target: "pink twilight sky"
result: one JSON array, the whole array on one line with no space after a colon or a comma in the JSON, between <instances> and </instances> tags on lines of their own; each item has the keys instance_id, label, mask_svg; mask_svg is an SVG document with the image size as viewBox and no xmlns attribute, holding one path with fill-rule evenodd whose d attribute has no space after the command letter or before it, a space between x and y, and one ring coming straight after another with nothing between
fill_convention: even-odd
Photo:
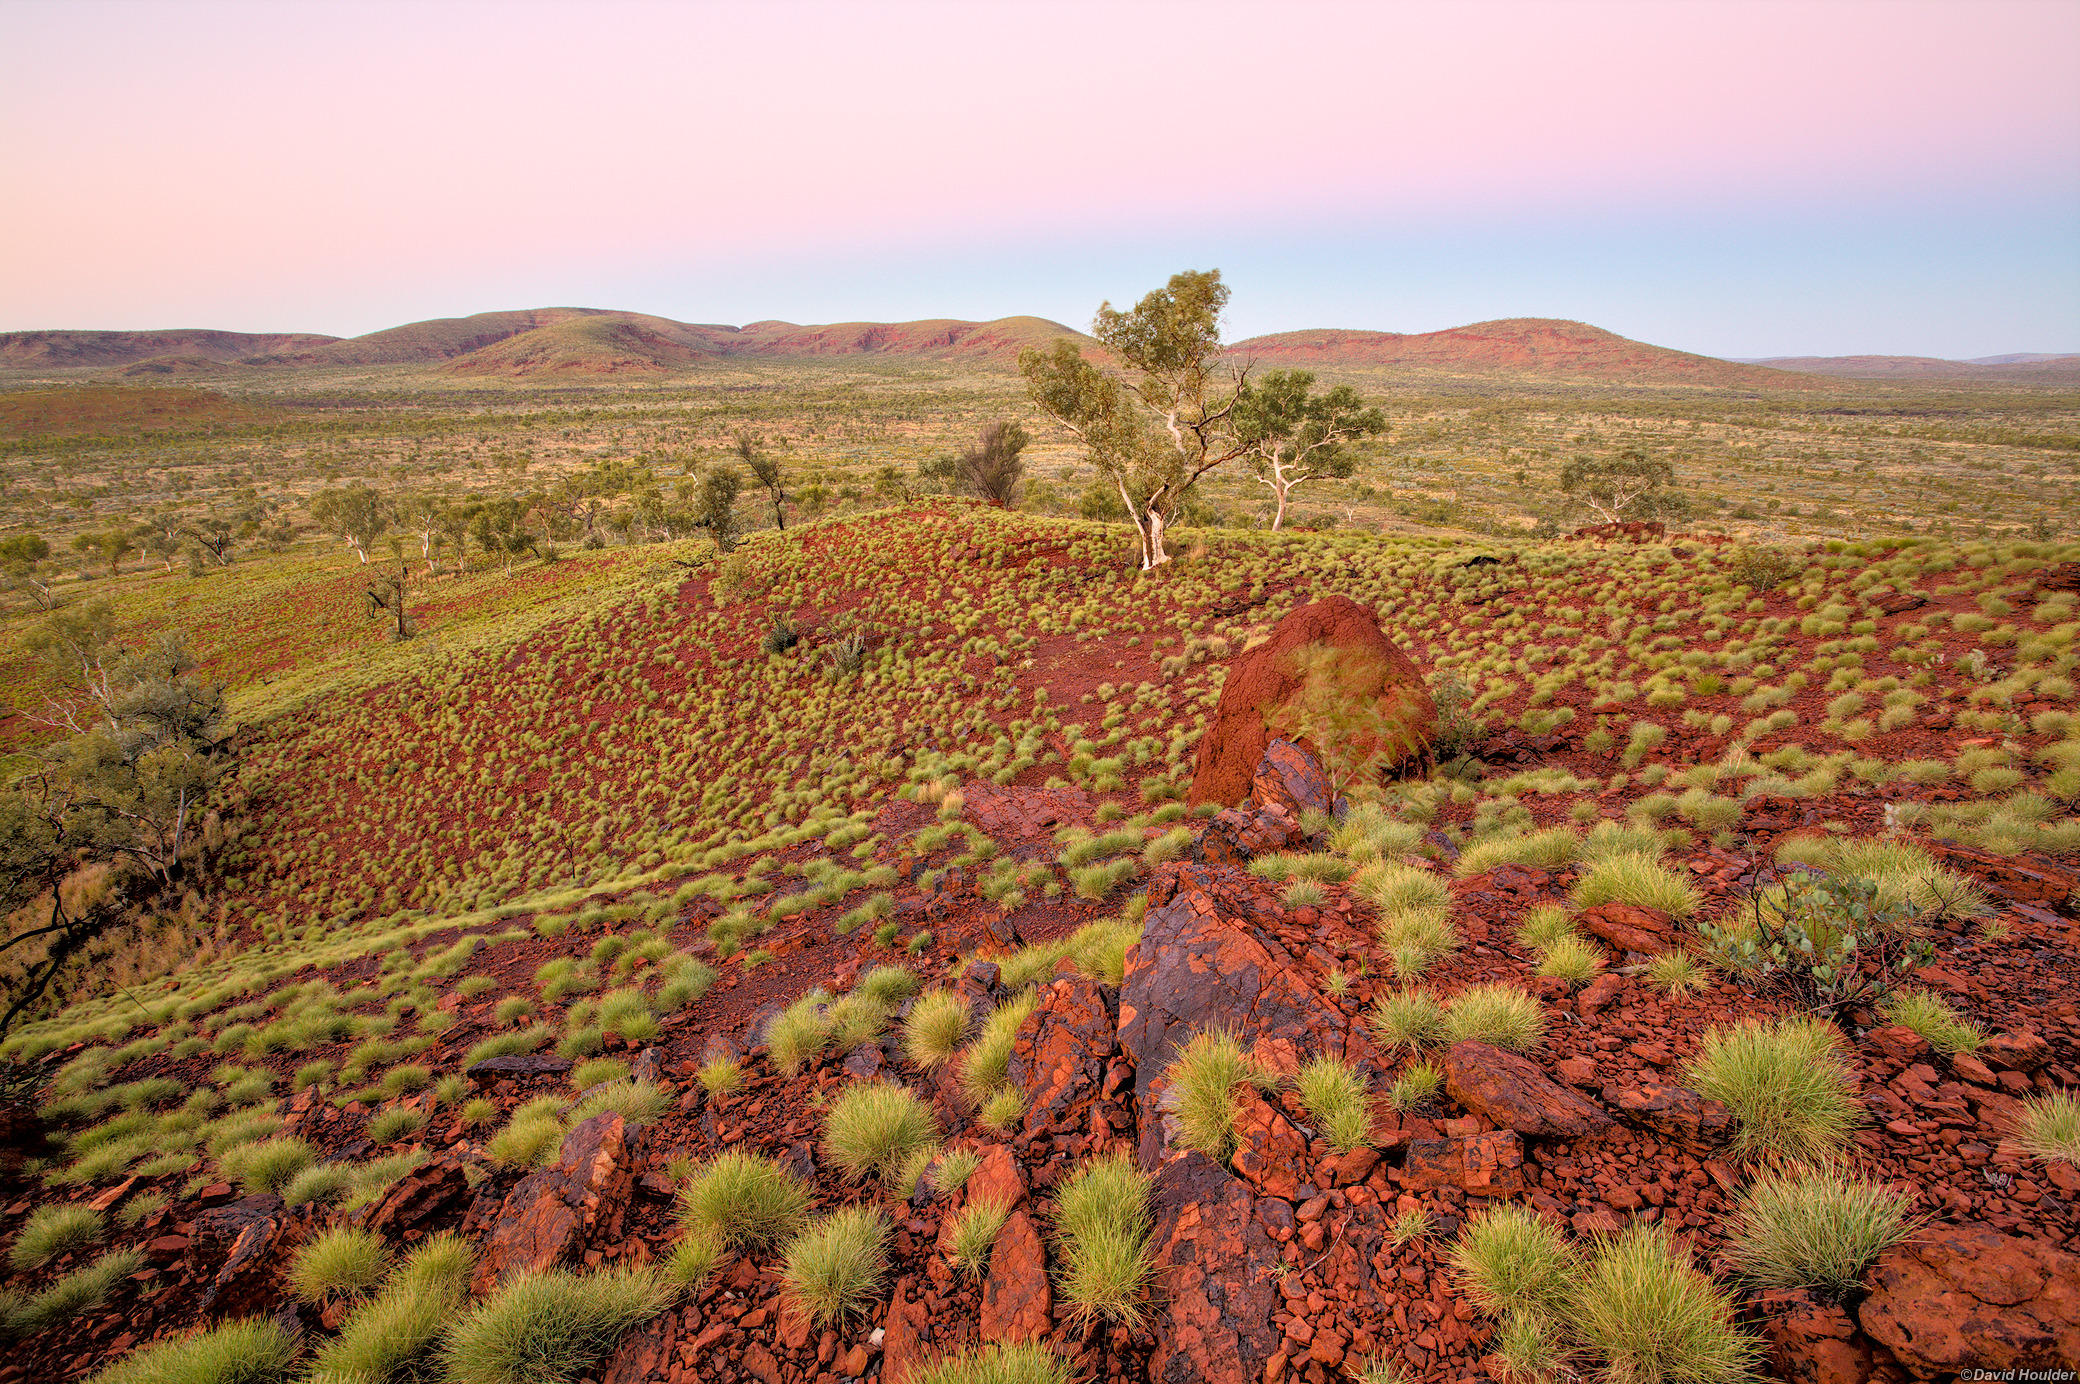
<instances>
[{"instance_id":1,"label":"pink twilight sky","mask_svg":"<svg viewBox=\"0 0 2080 1384\"><path fill-rule=\"evenodd\" d=\"M626 308L705 323L1041 315L1084 326L1101 299L1131 300L1182 267L1221 267L1234 288L1230 337L1324 325L1421 332L1504 315L1574 317L1647 341L1721 355L2080 351L2080 4L2073 0L1487 3L1038 3L773 0L757 3L5 1L0 23L0 329L192 327L356 334L421 318L557 304Z\"/></svg>"}]
</instances>

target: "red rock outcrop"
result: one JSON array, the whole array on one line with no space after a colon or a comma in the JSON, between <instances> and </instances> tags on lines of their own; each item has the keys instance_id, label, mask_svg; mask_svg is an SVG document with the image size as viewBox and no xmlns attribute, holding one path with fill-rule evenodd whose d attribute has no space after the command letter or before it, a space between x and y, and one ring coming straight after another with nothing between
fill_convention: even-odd
<instances>
[{"instance_id":1,"label":"red rock outcrop","mask_svg":"<svg viewBox=\"0 0 2080 1384\"><path fill-rule=\"evenodd\" d=\"M1238 657L1230 666L1214 714L1200 747L1189 801L1234 806L1248 796L1258 767L1274 735L1294 740L1333 770L1391 767L1423 752L1434 725L1436 711L1420 669L1382 633L1373 612L1346 598L1333 595L1297 609L1280 621L1267 643ZM1308 727L1332 721L1339 727L1334 744L1318 746L1308 738Z\"/></svg>"},{"instance_id":2,"label":"red rock outcrop","mask_svg":"<svg viewBox=\"0 0 2080 1384\"><path fill-rule=\"evenodd\" d=\"M480 1296L514 1273L545 1270L562 1263L583 1247L589 1235L616 1236L633 1192L635 1172L627 1147L625 1125L620 1114L607 1113L582 1122L565 1135L557 1164L524 1177L505 1197L480 1255L472 1281L472 1291Z\"/></svg>"},{"instance_id":3,"label":"red rock outcrop","mask_svg":"<svg viewBox=\"0 0 2080 1384\"><path fill-rule=\"evenodd\" d=\"M1547 1078L1537 1062L1476 1041L1454 1043L1444 1056L1445 1085L1450 1095L1468 1110L1500 1126L1525 1135L1573 1139L1594 1136L1610 1129L1614 1122L1600 1106L1580 1094Z\"/></svg>"},{"instance_id":4,"label":"red rock outcrop","mask_svg":"<svg viewBox=\"0 0 2080 1384\"><path fill-rule=\"evenodd\" d=\"M1919 1379L1942 1378L1966 1369L1994 1371L2069 1368L2080 1362L2080 1259L2043 1242L2003 1235L1983 1223L1932 1227L1886 1255L1868 1275L1872 1290L1857 1313L1864 1329Z\"/></svg>"},{"instance_id":5,"label":"red rock outcrop","mask_svg":"<svg viewBox=\"0 0 2080 1384\"><path fill-rule=\"evenodd\" d=\"M1253 921L1224 915L1211 894L1189 885L1144 918L1142 938L1128 953L1119 1006L1119 1043L1134 1065L1140 1165L1153 1170L1166 1157L1165 1070L1179 1049L1200 1031L1219 1027L1231 1031L1262 1065L1289 1076L1307 1058L1324 1053L1376 1070L1384 1070L1370 1041L1340 1010L1330 1004L1277 940Z\"/></svg>"},{"instance_id":6,"label":"red rock outcrop","mask_svg":"<svg viewBox=\"0 0 2080 1384\"><path fill-rule=\"evenodd\" d=\"M1274 1270L1280 1260L1276 1246L1253 1212L1253 1200L1247 1188L1202 1154L1191 1153L1165 1167L1156 1179L1153 1197L1156 1223L1151 1241L1157 1267L1157 1347L1150 1361L1149 1378L1166 1384L1205 1381L1209 1384L1259 1384L1281 1338L1270 1319L1275 1302Z\"/></svg>"}]
</instances>

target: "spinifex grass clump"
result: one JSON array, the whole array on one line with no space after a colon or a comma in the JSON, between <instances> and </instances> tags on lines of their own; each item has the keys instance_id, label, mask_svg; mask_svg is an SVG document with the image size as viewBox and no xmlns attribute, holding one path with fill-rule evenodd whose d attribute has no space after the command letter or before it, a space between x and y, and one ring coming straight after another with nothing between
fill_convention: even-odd
<instances>
[{"instance_id":1,"label":"spinifex grass clump","mask_svg":"<svg viewBox=\"0 0 2080 1384\"><path fill-rule=\"evenodd\" d=\"M1224 1163L1236 1145L1239 1108L1234 1088L1246 1084L1268 1084L1269 1076L1246 1055L1236 1037L1225 1030L1208 1030L1194 1035L1165 1073L1171 1084L1181 1143Z\"/></svg>"},{"instance_id":2,"label":"spinifex grass clump","mask_svg":"<svg viewBox=\"0 0 2080 1384\"><path fill-rule=\"evenodd\" d=\"M105 1223L102 1214L84 1205L45 1205L32 1210L9 1250L9 1263L17 1270L33 1270L64 1253L75 1251L99 1240L104 1233Z\"/></svg>"},{"instance_id":3,"label":"spinifex grass clump","mask_svg":"<svg viewBox=\"0 0 2080 1384\"><path fill-rule=\"evenodd\" d=\"M1677 1384L1733 1384L1750 1378L1761 1354L1754 1340L1733 1325L1733 1301L1695 1268L1661 1225L1635 1224L1598 1246L1595 1260L1568 1304L1568 1322L1580 1343L1599 1358L1609 1379Z\"/></svg>"},{"instance_id":4,"label":"spinifex grass clump","mask_svg":"<svg viewBox=\"0 0 2080 1384\"><path fill-rule=\"evenodd\" d=\"M1516 1052L1525 1052L1537 1046L1544 1036L1544 1018L1536 998L1516 986L1498 983L1473 986L1453 997L1445 1013L1445 1038L1452 1043L1471 1040Z\"/></svg>"},{"instance_id":5,"label":"spinifex grass clump","mask_svg":"<svg viewBox=\"0 0 2080 1384\"><path fill-rule=\"evenodd\" d=\"M1832 1156L1846 1144L1860 1114L1849 1092L1846 1067L1835 1032L1825 1021L1809 1017L1714 1027L1707 1032L1686 1071L1686 1085L1725 1104L1736 1118L1734 1148L1741 1156L1818 1163Z\"/></svg>"},{"instance_id":6,"label":"spinifex grass clump","mask_svg":"<svg viewBox=\"0 0 2080 1384\"><path fill-rule=\"evenodd\" d=\"M299 1336L271 1320L257 1317L229 1322L201 1334L163 1341L128 1355L94 1376L90 1384L231 1384L254 1384L285 1377L298 1348Z\"/></svg>"},{"instance_id":7,"label":"spinifex grass clump","mask_svg":"<svg viewBox=\"0 0 2080 1384\"><path fill-rule=\"evenodd\" d=\"M1811 1287L1838 1299L1855 1287L1864 1269L1914 1230L1906 1214L1909 1200L1881 1185L1859 1183L1831 1170L1808 1170L1791 1177L1764 1176L1748 1187L1734 1214L1727 1255L1743 1278L1766 1287Z\"/></svg>"},{"instance_id":8,"label":"spinifex grass clump","mask_svg":"<svg viewBox=\"0 0 2080 1384\"><path fill-rule=\"evenodd\" d=\"M821 1218L796 1235L786 1248L784 1274L790 1293L819 1327L828 1327L865 1308L877 1296L886 1268L885 1244L892 1230L888 1220L879 1207L848 1206Z\"/></svg>"},{"instance_id":9,"label":"spinifex grass clump","mask_svg":"<svg viewBox=\"0 0 2080 1384\"><path fill-rule=\"evenodd\" d=\"M1344 1152L1365 1145L1369 1135L1371 1116L1369 1091L1362 1075L1352 1066L1328 1056L1318 1056L1302 1066L1295 1076L1295 1088L1323 1135L1337 1151Z\"/></svg>"},{"instance_id":10,"label":"spinifex grass clump","mask_svg":"<svg viewBox=\"0 0 2080 1384\"><path fill-rule=\"evenodd\" d=\"M912 1384L1069 1384L1071 1364L1047 1348L1036 1344L996 1344L982 1347L944 1358L912 1375Z\"/></svg>"},{"instance_id":11,"label":"spinifex grass clump","mask_svg":"<svg viewBox=\"0 0 2080 1384\"><path fill-rule=\"evenodd\" d=\"M1135 1169L1126 1155L1114 1154L1092 1161L1063 1184L1058 1192L1056 1222L1058 1288L1078 1318L1130 1323L1140 1320L1142 1292L1155 1271L1148 1245L1151 1178Z\"/></svg>"},{"instance_id":12,"label":"spinifex grass clump","mask_svg":"<svg viewBox=\"0 0 2080 1384\"><path fill-rule=\"evenodd\" d=\"M849 1088L832 1102L825 1117L825 1155L854 1178L876 1176L892 1186L915 1153L938 1142L938 1129L929 1106L904 1086L871 1082Z\"/></svg>"},{"instance_id":13,"label":"spinifex grass clump","mask_svg":"<svg viewBox=\"0 0 2080 1384\"><path fill-rule=\"evenodd\" d=\"M1938 996L1926 990L1898 990L1880 1003L1880 1012L1890 1021L1914 1031L1937 1051L1947 1055L1975 1051L1985 1043L1987 1036L1984 1030L1966 1020Z\"/></svg>"},{"instance_id":14,"label":"spinifex grass clump","mask_svg":"<svg viewBox=\"0 0 2080 1384\"><path fill-rule=\"evenodd\" d=\"M291 1288L299 1300L311 1305L338 1296L362 1296L380 1282L388 1268L386 1248L382 1236L353 1226L337 1226L321 1232L294 1255L287 1277Z\"/></svg>"},{"instance_id":15,"label":"spinifex grass clump","mask_svg":"<svg viewBox=\"0 0 2080 1384\"><path fill-rule=\"evenodd\" d=\"M468 1243L452 1233L422 1240L388 1278L378 1296L348 1317L336 1337L319 1348L308 1384L387 1384L423 1377L416 1367L428 1360L443 1333L466 1300L474 1258Z\"/></svg>"},{"instance_id":16,"label":"spinifex grass clump","mask_svg":"<svg viewBox=\"0 0 2080 1384\"><path fill-rule=\"evenodd\" d=\"M1444 1007L1425 991L1411 989L1382 995L1375 1002L1368 1021L1376 1037L1390 1051L1399 1047L1416 1048L1442 1040L1445 1032L1446 1016Z\"/></svg>"},{"instance_id":17,"label":"spinifex grass clump","mask_svg":"<svg viewBox=\"0 0 2080 1384\"><path fill-rule=\"evenodd\" d=\"M760 1249L779 1243L798 1229L812 1200L811 1191L793 1171L766 1157L739 1150L723 1151L693 1175L681 1193L680 1225L684 1235L721 1251Z\"/></svg>"},{"instance_id":18,"label":"spinifex grass clump","mask_svg":"<svg viewBox=\"0 0 2080 1384\"><path fill-rule=\"evenodd\" d=\"M997 1237L1010 1216L1012 1205L1007 1198L973 1200L965 1205L956 1217L950 1239L949 1256L960 1271L971 1279L980 1276Z\"/></svg>"},{"instance_id":19,"label":"spinifex grass clump","mask_svg":"<svg viewBox=\"0 0 2080 1384\"><path fill-rule=\"evenodd\" d=\"M453 1325L441 1354L447 1384L551 1384L575 1379L602 1360L629 1329L656 1316L670 1304L674 1290L655 1270L627 1268L580 1275L560 1270L518 1274Z\"/></svg>"},{"instance_id":20,"label":"spinifex grass clump","mask_svg":"<svg viewBox=\"0 0 2080 1384\"><path fill-rule=\"evenodd\" d=\"M2080 1099L2068 1092L2056 1092L2024 1101L2013 1132L2018 1143L2028 1152L2041 1160L2080 1165Z\"/></svg>"}]
</instances>

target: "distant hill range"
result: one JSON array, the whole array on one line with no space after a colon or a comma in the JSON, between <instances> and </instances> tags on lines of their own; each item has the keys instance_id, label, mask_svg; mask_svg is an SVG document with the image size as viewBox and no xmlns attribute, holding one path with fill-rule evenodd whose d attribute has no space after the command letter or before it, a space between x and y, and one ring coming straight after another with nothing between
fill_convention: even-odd
<instances>
[{"instance_id":1,"label":"distant hill range","mask_svg":"<svg viewBox=\"0 0 2080 1384\"><path fill-rule=\"evenodd\" d=\"M2018 353L1957 360L1912 356L1865 355L1832 357L1791 357L1759 359L1748 363L1786 371L1840 378L1874 380L1931 380L1990 381L2035 384L2080 384L2080 354Z\"/></svg>"},{"instance_id":2,"label":"distant hill range","mask_svg":"<svg viewBox=\"0 0 2080 1384\"><path fill-rule=\"evenodd\" d=\"M767 320L742 326L688 323L627 311L558 307L422 321L347 339L300 333L258 334L202 330L141 331L37 331L0 334L0 371L88 371L146 382L184 380L236 370L416 365L455 375L523 379L672 375L731 360L872 357L1010 367L1021 350L1070 336L1095 354L1092 338L1051 320L1020 316L983 322L957 320L809 325ZM1874 379L1957 377L2080 383L2080 357L2014 355L1960 363L1899 357L1792 358L1764 361L1729 361L1638 342L1581 322L1516 317L1421 334L1319 329L1255 337L1230 346L1230 356L1276 367L1399 369L1433 373L1657 385L1751 388L1818 388L1817 376Z\"/></svg>"},{"instance_id":3,"label":"distant hill range","mask_svg":"<svg viewBox=\"0 0 2080 1384\"><path fill-rule=\"evenodd\" d=\"M685 323L633 312L579 308L548 308L418 322L349 339L305 334L264 335L188 330L147 332L43 331L0 334L0 370L93 368L134 377L199 375L237 367L292 368L421 364L456 374L509 377L668 374L735 357L790 358L867 355L1011 365L1022 348L1082 335L1058 323L1031 317L1010 317L988 322L947 320L807 326L768 320L742 327Z\"/></svg>"},{"instance_id":4,"label":"distant hill range","mask_svg":"<svg viewBox=\"0 0 2080 1384\"><path fill-rule=\"evenodd\" d=\"M1309 330L1255 337L1229 346L1230 355L1251 357L1272 366L1353 366L1398 367L1431 371L1600 380L1649 384L1692 384L1710 386L1801 387L1799 381L1776 370L1645 344L1587 324L1559 319L1518 318L1494 320L1431 333L1403 334L1353 330Z\"/></svg>"}]
</instances>

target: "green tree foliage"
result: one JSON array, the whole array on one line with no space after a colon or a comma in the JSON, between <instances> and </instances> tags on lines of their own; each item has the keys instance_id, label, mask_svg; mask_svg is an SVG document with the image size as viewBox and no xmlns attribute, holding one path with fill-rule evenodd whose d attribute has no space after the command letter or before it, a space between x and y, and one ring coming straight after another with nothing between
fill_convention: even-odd
<instances>
[{"instance_id":1,"label":"green tree foliage","mask_svg":"<svg viewBox=\"0 0 2080 1384\"><path fill-rule=\"evenodd\" d=\"M106 565L108 576L118 576L121 559L137 551L130 534L120 529L83 533L76 536L72 545L74 550Z\"/></svg>"},{"instance_id":2,"label":"green tree foliage","mask_svg":"<svg viewBox=\"0 0 2080 1384\"><path fill-rule=\"evenodd\" d=\"M99 862L128 865L162 888L174 884L193 843L194 827L221 762L222 687L196 675L193 655L171 638L132 646L117 639L109 607L99 604L54 613L28 644L65 690L51 701L43 720L73 733L42 753L40 764L0 792L0 916L13 916L35 907L41 915L1 943L0 989L7 1001L0 1032L39 998L53 977L114 918L104 894L83 892L84 903L68 903L64 881L81 867Z\"/></svg>"},{"instance_id":3,"label":"green tree foliage","mask_svg":"<svg viewBox=\"0 0 2080 1384\"><path fill-rule=\"evenodd\" d=\"M736 547L741 531L735 505L742 486L742 478L733 466L718 466L709 470L702 480L699 498L699 521L709 532L719 552L728 553Z\"/></svg>"},{"instance_id":4,"label":"green tree foliage","mask_svg":"<svg viewBox=\"0 0 2080 1384\"><path fill-rule=\"evenodd\" d=\"M0 579L9 589L25 595L37 606L46 610L54 609L58 602L52 584L54 578L48 541L33 533L18 533L0 539Z\"/></svg>"},{"instance_id":5,"label":"green tree foliage","mask_svg":"<svg viewBox=\"0 0 2080 1384\"><path fill-rule=\"evenodd\" d=\"M784 530L784 505L786 498L780 464L777 459L758 449L758 439L748 433L738 433L733 440L734 451L759 486L766 490L772 509L776 527Z\"/></svg>"},{"instance_id":6,"label":"green tree foliage","mask_svg":"<svg viewBox=\"0 0 2080 1384\"><path fill-rule=\"evenodd\" d=\"M1273 370L1255 384L1243 383L1234 402L1233 427L1255 479L1272 489L1277 506L1272 529L1282 529L1292 489L1305 482L1324 477L1346 478L1352 474L1355 464L1346 444L1357 437L1378 435L1386 431L1385 415L1377 408L1366 409L1353 387L1340 385L1319 395L1311 393L1316 377L1308 371Z\"/></svg>"},{"instance_id":7,"label":"green tree foliage","mask_svg":"<svg viewBox=\"0 0 2080 1384\"><path fill-rule=\"evenodd\" d=\"M391 504L368 485L357 483L340 488L329 488L321 491L309 501L309 510L314 521L347 543L365 565L369 560L369 546L391 527L393 515Z\"/></svg>"},{"instance_id":8,"label":"green tree foliage","mask_svg":"<svg viewBox=\"0 0 2080 1384\"><path fill-rule=\"evenodd\" d=\"M1125 313L1103 303L1092 326L1093 334L1123 367L1117 375L1087 362L1073 342L1060 339L1049 352L1022 351L1019 365L1034 404L1083 442L1090 462L1111 481L1140 538L1142 571L1169 561L1163 538L1187 491L1201 476L1249 449L1233 428L1236 397L1247 384L1247 369L1226 378L1220 358L1219 318L1230 294L1217 271L1182 271Z\"/></svg>"},{"instance_id":9,"label":"green tree foliage","mask_svg":"<svg viewBox=\"0 0 2080 1384\"><path fill-rule=\"evenodd\" d=\"M1687 500L1675 489L1676 479L1672 462L1648 456L1638 448L1627 448L1614 457L1577 456L1564 465L1559 480L1560 489L1583 503L1605 524L1678 518L1688 512Z\"/></svg>"}]
</instances>

